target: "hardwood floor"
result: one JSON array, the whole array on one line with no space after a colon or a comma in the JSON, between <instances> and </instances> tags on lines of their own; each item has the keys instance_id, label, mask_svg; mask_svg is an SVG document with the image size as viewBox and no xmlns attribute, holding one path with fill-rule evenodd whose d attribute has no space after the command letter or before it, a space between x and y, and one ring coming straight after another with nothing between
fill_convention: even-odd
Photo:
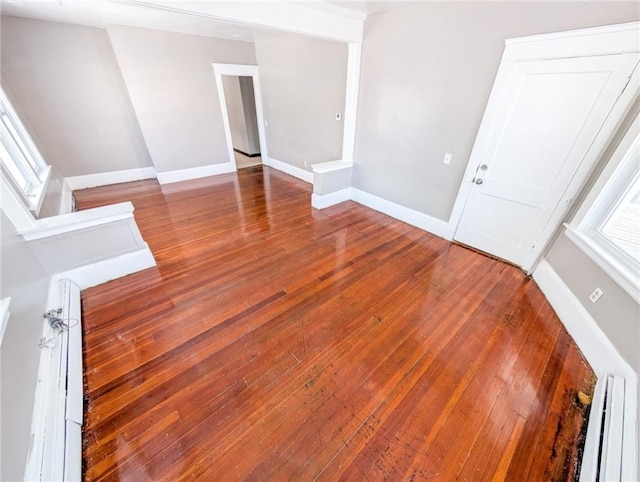
<instances>
[{"instance_id":1,"label":"hardwood floor","mask_svg":"<svg viewBox=\"0 0 640 482\"><path fill-rule=\"evenodd\" d=\"M80 209L126 200L134 202L136 221L159 266L82 292L87 405L84 432L84 459L86 480L412 480L503 480L516 481L571 480L574 474L586 410L576 398L577 391L592 392L593 374L536 285L518 269L455 245L350 201L319 212L310 207L310 186L270 168L255 167L242 172L162 187L150 180L75 192Z\"/></svg>"}]
</instances>

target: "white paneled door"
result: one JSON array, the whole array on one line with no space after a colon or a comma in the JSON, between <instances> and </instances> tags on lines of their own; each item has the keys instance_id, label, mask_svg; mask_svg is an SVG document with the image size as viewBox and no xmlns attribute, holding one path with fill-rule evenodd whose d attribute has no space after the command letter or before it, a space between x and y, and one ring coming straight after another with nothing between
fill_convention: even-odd
<instances>
[{"instance_id":1,"label":"white paneled door","mask_svg":"<svg viewBox=\"0 0 640 482\"><path fill-rule=\"evenodd\" d=\"M560 223L558 212L564 213L571 201L566 198L567 189L579 170L585 176L598 159L600 149L591 149L593 143L629 79L638 61L637 53L575 58L508 62L501 65L494 91L500 81L501 94L496 97L493 92L487 111L491 108L490 123L483 136L475 162L475 173L464 181L472 184L454 238L458 241L525 267L534 247L550 236L549 222Z\"/></svg>"}]
</instances>

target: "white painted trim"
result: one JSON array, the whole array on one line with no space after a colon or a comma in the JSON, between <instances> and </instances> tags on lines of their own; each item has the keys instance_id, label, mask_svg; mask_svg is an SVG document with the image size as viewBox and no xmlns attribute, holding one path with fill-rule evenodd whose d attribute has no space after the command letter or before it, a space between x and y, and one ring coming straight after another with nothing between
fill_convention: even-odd
<instances>
[{"instance_id":1,"label":"white painted trim","mask_svg":"<svg viewBox=\"0 0 640 482\"><path fill-rule=\"evenodd\" d=\"M342 160L349 162L354 162L358 103L360 77L362 44L361 42L350 42L348 46L347 69L345 99L345 109L343 125L343 135Z\"/></svg>"},{"instance_id":2,"label":"white painted trim","mask_svg":"<svg viewBox=\"0 0 640 482\"><path fill-rule=\"evenodd\" d=\"M602 468L601 471L602 479L606 481L621 481L621 466L623 437L624 415L625 383L625 377L608 375L608 386L607 409L608 413L605 419L605 429L603 439Z\"/></svg>"},{"instance_id":3,"label":"white painted trim","mask_svg":"<svg viewBox=\"0 0 640 482\"><path fill-rule=\"evenodd\" d=\"M36 220L32 213L24 203L21 197L16 191L10 181L5 177L4 173L0 169L0 207L7 216L16 229L18 231L31 229L35 226Z\"/></svg>"},{"instance_id":4,"label":"white painted trim","mask_svg":"<svg viewBox=\"0 0 640 482\"><path fill-rule=\"evenodd\" d=\"M352 188L346 188L341 190L333 192L323 195L312 194L311 199L311 203L313 208L319 209L323 209L346 201L350 200L352 196Z\"/></svg>"},{"instance_id":5,"label":"white painted trim","mask_svg":"<svg viewBox=\"0 0 640 482\"><path fill-rule=\"evenodd\" d=\"M634 179L640 169L640 115L637 115L613 153L569 224L565 223L565 234L590 258L631 296L640 305L640 274L637 264L622 253L600 232L599 228L627 190L630 182Z\"/></svg>"},{"instance_id":6,"label":"white painted trim","mask_svg":"<svg viewBox=\"0 0 640 482\"><path fill-rule=\"evenodd\" d=\"M590 236L568 224L565 224L564 234L613 280L640 305L640 273L629 265L620 262L617 258L610 254L598 243Z\"/></svg>"},{"instance_id":7,"label":"white painted trim","mask_svg":"<svg viewBox=\"0 0 640 482\"><path fill-rule=\"evenodd\" d=\"M501 61L543 59L577 57L638 52L640 51L640 44L637 39L640 34L640 22L631 22L622 24L581 29L509 39L505 41L506 48Z\"/></svg>"},{"instance_id":8,"label":"white painted trim","mask_svg":"<svg viewBox=\"0 0 640 482\"><path fill-rule=\"evenodd\" d=\"M79 323L54 338L54 332L46 320L43 320L43 340L51 340L41 350L31 426L31 441L26 463L24 480L34 481L47 480L66 480L64 476L67 450L65 438L66 430L67 380L68 361L67 354L69 335L73 331L80 337L81 327ZM69 282L61 282L52 278L49 285L49 295L46 307L47 311L63 308L62 319L80 318L80 291ZM69 470L71 474L81 472L81 464ZM74 461L81 460L81 455L74 454Z\"/></svg>"},{"instance_id":9,"label":"white painted trim","mask_svg":"<svg viewBox=\"0 0 640 482\"><path fill-rule=\"evenodd\" d=\"M637 477L638 463L637 416L638 398L638 375L622 356L586 309L551 266L546 259L542 259L533 274L534 279L561 321L599 378L605 378L609 373L624 376L626 385L624 408L625 412L624 443L622 466L623 477L619 480L633 480ZM598 443L590 437L599 437L600 433L587 432L586 448ZM593 460L583 458L583 463L593 466Z\"/></svg>"},{"instance_id":10,"label":"white painted trim","mask_svg":"<svg viewBox=\"0 0 640 482\"><path fill-rule=\"evenodd\" d=\"M267 157L263 157L263 163L271 167L290 175L302 180L308 183L313 183L313 173L293 165L271 158Z\"/></svg>"},{"instance_id":11,"label":"white painted trim","mask_svg":"<svg viewBox=\"0 0 640 482\"><path fill-rule=\"evenodd\" d=\"M344 42L361 41L364 21L354 15L347 15L332 8L315 8L304 2L281 1L275 2L253 2L249 9L246 2L225 2L207 1L189 2L174 2L174 4L183 3L184 8L178 8L161 0L126 0L122 3L143 7L214 19L252 27L264 27L294 33L302 34Z\"/></svg>"},{"instance_id":12,"label":"white painted trim","mask_svg":"<svg viewBox=\"0 0 640 482\"><path fill-rule=\"evenodd\" d=\"M59 210L59 215L69 214L69 213L73 212L73 193L67 182L63 179L61 192L61 196Z\"/></svg>"},{"instance_id":13,"label":"white painted trim","mask_svg":"<svg viewBox=\"0 0 640 482\"><path fill-rule=\"evenodd\" d=\"M293 3L296 3L336 15L347 18L355 19L363 22L366 18L367 14L348 9L335 5L330 4L324 1L312 0L289 0Z\"/></svg>"},{"instance_id":14,"label":"white painted trim","mask_svg":"<svg viewBox=\"0 0 640 482\"><path fill-rule=\"evenodd\" d=\"M554 309L568 331L597 374L611 373L623 375L628 379L637 379L637 375L631 367L624 359L593 318L552 267L546 259L542 259L533 274L534 279Z\"/></svg>"},{"instance_id":15,"label":"white painted trim","mask_svg":"<svg viewBox=\"0 0 640 482\"><path fill-rule=\"evenodd\" d=\"M102 186L155 178L157 173L153 167L139 168L91 174L78 176L66 177L64 181L69 190L73 191L83 189Z\"/></svg>"},{"instance_id":16,"label":"white painted trim","mask_svg":"<svg viewBox=\"0 0 640 482\"><path fill-rule=\"evenodd\" d=\"M433 217L428 215L384 199L369 193L353 188L352 189L352 200L397 219L412 225L437 236L447 239L451 239L449 236L451 230L448 222Z\"/></svg>"},{"instance_id":17,"label":"white painted trim","mask_svg":"<svg viewBox=\"0 0 640 482\"><path fill-rule=\"evenodd\" d=\"M222 76L221 72L217 70L214 63L214 74L221 112L223 123L223 127L227 149L228 157L228 162L233 165L234 170L237 170L237 165L233 149L233 143L230 126L230 122L228 114L228 110L224 90L224 85L222 81Z\"/></svg>"},{"instance_id":18,"label":"white painted trim","mask_svg":"<svg viewBox=\"0 0 640 482\"><path fill-rule=\"evenodd\" d=\"M640 48L637 43L640 21L619 26L619 32L615 32L617 26L588 29L558 33L547 36L535 36L507 41L502 60L469 158L449 221L451 232L449 236L454 239L473 186L472 181L476 171L487 155L487 141L495 123L503 101L504 94L509 88L512 78L512 73L517 63L509 52L523 45L535 46L538 50L530 59L540 59L555 58L558 52L554 50L556 43L565 36L575 45L580 45L583 40L590 46L593 39L599 39L597 33L600 28L610 41L608 47L616 53L623 50L635 32L636 53ZM530 251L524 256L521 267L529 273L536 266L547 246L549 241L561 224L571 205L607 144L634 100L640 91L640 73L637 66L631 74L631 81L615 102L589 149L585 157L567 186L560 200ZM594 55L586 47L581 56ZM549 52L549 56L542 55L541 52Z\"/></svg>"},{"instance_id":19,"label":"white painted trim","mask_svg":"<svg viewBox=\"0 0 640 482\"><path fill-rule=\"evenodd\" d=\"M66 482L82 482L82 429L81 425L69 420L66 421L65 442L65 457L64 480Z\"/></svg>"},{"instance_id":20,"label":"white painted trim","mask_svg":"<svg viewBox=\"0 0 640 482\"><path fill-rule=\"evenodd\" d=\"M52 217L35 220L35 224L30 230L18 231L26 241L32 241L109 223L129 218L133 218L134 206L130 201L121 203L104 206Z\"/></svg>"},{"instance_id":21,"label":"white painted trim","mask_svg":"<svg viewBox=\"0 0 640 482\"><path fill-rule=\"evenodd\" d=\"M237 170L229 121L228 112L222 79L222 75L237 76L245 76L252 77L255 103L256 117L261 155L264 164L264 159L268 158L263 106L259 73L259 68L255 65L230 64L212 63L221 111L229 162Z\"/></svg>"},{"instance_id":22,"label":"white painted trim","mask_svg":"<svg viewBox=\"0 0 640 482\"><path fill-rule=\"evenodd\" d=\"M145 242L145 248L112 258L76 268L71 270L54 275L52 279L61 280L68 279L79 285L81 289L85 289L94 286L156 266L156 262L151 251Z\"/></svg>"},{"instance_id":23,"label":"white painted trim","mask_svg":"<svg viewBox=\"0 0 640 482\"><path fill-rule=\"evenodd\" d=\"M29 201L32 206L32 212L34 212L35 216L38 216L42 207L46 192L48 188L52 173L52 166L48 166L43 170L44 178L41 184L37 186L37 190L33 193L31 193L35 195L35 204L30 198Z\"/></svg>"},{"instance_id":24,"label":"white painted trim","mask_svg":"<svg viewBox=\"0 0 640 482\"><path fill-rule=\"evenodd\" d=\"M161 172L156 173L158 181L161 185L195 179L223 174L230 173L235 171L235 163L224 163L220 164L217 164L178 170Z\"/></svg>"},{"instance_id":25,"label":"white painted trim","mask_svg":"<svg viewBox=\"0 0 640 482\"><path fill-rule=\"evenodd\" d=\"M311 165L311 168L314 173L325 173L332 172L344 169L348 169L353 168L353 163L348 161L340 160L333 160L335 161L330 161Z\"/></svg>"},{"instance_id":26,"label":"white painted trim","mask_svg":"<svg viewBox=\"0 0 640 482\"><path fill-rule=\"evenodd\" d=\"M640 113L638 113L608 160L606 165L591 188L569 223L577 229L582 225L591 225L596 223L599 218L610 210L610 205L616 200L617 196L610 197L604 192L611 182L616 182L618 177L623 178L623 182L616 186L616 191L622 190L630 177L634 175L637 161L630 158L635 155L634 146L638 141L637 137L640 132ZM606 201L606 206L594 209L594 205L605 202L604 197L608 197Z\"/></svg>"},{"instance_id":27,"label":"white painted trim","mask_svg":"<svg viewBox=\"0 0 640 482\"><path fill-rule=\"evenodd\" d=\"M626 88L618 97L600 128L583 160L573 176L554 211L534 244L534 248L526 256L521 268L530 273L546 249L551 239L563 222L572 204L574 199L578 197L588 178L615 134L634 101L640 93L640 70L638 66L640 62L640 58L636 55L637 60L634 69L630 74L630 80ZM640 35L640 31L636 34Z\"/></svg>"},{"instance_id":28,"label":"white painted trim","mask_svg":"<svg viewBox=\"0 0 640 482\"><path fill-rule=\"evenodd\" d=\"M44 159L14 107L1 86L0 87L0 104L10 120L23 147L20 147L12 141L6 146L11 157L16 156L22 148L26 148L26 152L21 153L29 159L28 163L32 162L36 164L36 168L32 170L30 167L22 165L22 162L16 162L16 167L23 172L25 178L31 185L31 189L27 192L25 192L17 186L16 187L22 196L22 200L34 214L37 217L41 209L51 176L52 168ZM8 136L13 139L13 134L10 134L8 130L2 129L1 137Z\"/></svg>"},{"instance_id":29,"label":"white painted trim","mask_svg":"<svg viewBox=\"0 0 640 482\"><path fill-rule=\"evenodd\" d=\"M604 408L604 402L607 385L607 377L602 377L597 380L592 399L589 415L587 430L581 463L579 482L597 482L600 437L593 436L593 434L600 434L602 427L602 415Z\"/></svg>"},{"instance_id":30,"label":"white painted trim","mask_svg":"<svg viewBox=\"0 0 640 482\"><path fill-rule=\"evenodd\" d=\"M0 300L0 347L2 344L3 338L6 331L7 326L10 315L10 311L9 308L11 300L9 296Z\"/></svg>"}]
</instances>

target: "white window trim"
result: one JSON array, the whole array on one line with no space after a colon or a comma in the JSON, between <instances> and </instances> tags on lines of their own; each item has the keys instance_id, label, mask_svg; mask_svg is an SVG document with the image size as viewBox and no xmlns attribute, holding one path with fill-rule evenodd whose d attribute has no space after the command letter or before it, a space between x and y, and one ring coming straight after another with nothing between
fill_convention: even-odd
<instances>
[{"instance_id":1,"label":"white window trim","mask_svg":"<svg viewBox=\"0 0 640 482\"><path fill-rule=\"evenodd\" d=\"M15 185L10 175L6 175L7 180L12 184L15 191L19 194L27 208L36 216L39 214L51 175L52 167L47 164L34 143L31 137L4 91L0 86L0 109L6 113L28 151L28 153L35 163L37 167L37 171L31 180L31 185L29 191L27 192ZM11 147L6 147L11 155L15 155ZM28 170L32 169L28 166Z\"/></svg>"},{"instance_id":2,"label":"white window trim","mask_svg":"<svg viewBox=\"0 0 640 482\"><path fill-rule=\"evenodd\" d=\"M576 214L570 223L565 224L565 233L569 238L578 247L640 305L640 270L635 262L628 258L597 230L601 222L610 211L621 195L621 191L636 174L639 168L638 161L640 146L640 115L638 115L613 153L606 167L600 175Z\"/></svg>"}]
</instances>

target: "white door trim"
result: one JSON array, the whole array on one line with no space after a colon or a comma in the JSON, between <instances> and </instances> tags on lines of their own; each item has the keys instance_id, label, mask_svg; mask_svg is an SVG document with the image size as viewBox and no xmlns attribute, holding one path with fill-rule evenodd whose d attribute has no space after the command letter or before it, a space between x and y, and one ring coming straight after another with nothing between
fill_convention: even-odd
<instances>
[{"instance_id":1,"label":"white door trim","mask_svg":"<svg viewBox=\"0 0 640 482\"><path fill-rule=\"evenodd\" d=\"M213 67L221 110L229 160L234 169L237 170L233 148L228 112L222 79L222 75L251 77L253 81L255 101L256 116L257 120L262 162L268 157L265 130L262 99L259 76L259 67L254 65L230 64L212 63Z\"/></svg>"},{"instance_id":2,"label":"white door trim","mask_svg":"<svg viewBox=\"0 0 640 482\"><path fill-rule=\"evenodd\" d=\"M343 137L342 160L353 163L355 155L355 145L357 118L359 87L362 45L361 42L350 42L348 45L346 87L344 121L343 132Z\"/></svg>"},{"instance_id":3,"label":"white door trim","mask_svg":"<svg viewBox=\"0 0 640 482\"><path fill-rule=\"evenodd\" d=\"M633 22L625 24L585 29L505 40L505 48L501 62L473 148L463 176L449 222L451 237L455 239L465 206L471 193L473 177L484 156L487 141L505 92L508 88L511 73L517 62L572 57L582 57L640 51L637 41L640 22ZM582 165L567 187L563 196L547 225L542 231L534 248L527 256L521 267L527 272L531 272L538 262L549 241L562 222L571 205L594 166L590 165ZM619 97L590 148L591 152L602 152L619 126L621 120L640 91L640 73L636 66L629 84ZM601 156L595 156L596 162Z\"/></svg>"}]
</instances>

